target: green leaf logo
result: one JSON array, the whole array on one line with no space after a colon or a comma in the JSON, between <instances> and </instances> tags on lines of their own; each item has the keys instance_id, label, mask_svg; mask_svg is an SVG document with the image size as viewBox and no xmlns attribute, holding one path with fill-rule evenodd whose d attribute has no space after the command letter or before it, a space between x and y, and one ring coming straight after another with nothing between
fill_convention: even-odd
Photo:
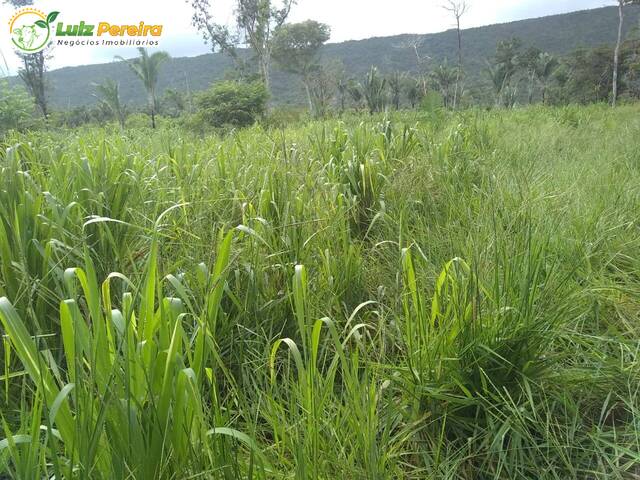
<instances>
[{"instance_id":1,"label":"green leaf logo","mask_svg":"<svg viewBox=\"0 0 640 480\"><path fill-rule=\"evenodd\" d=\"M57 18L60 12L56 11L52 11L54 12L50 12L47 17L47 23L50 24Z\"/></svg>"}]
</instances>

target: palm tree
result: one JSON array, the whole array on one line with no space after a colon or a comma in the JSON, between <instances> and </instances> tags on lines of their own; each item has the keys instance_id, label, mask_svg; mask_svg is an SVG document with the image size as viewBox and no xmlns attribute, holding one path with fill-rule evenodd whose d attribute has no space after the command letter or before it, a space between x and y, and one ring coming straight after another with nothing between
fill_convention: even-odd
<instances>
[{"instance_id":1,"label":"palm tree","mask_svg":"<svg viewBox=\"0 0 640 480\"><path fill-rule=\"evenodd\" d=\"M365 79L363 86L363 93L371 115L372 114L383 111L385 109L386 101L387 79L380 75L377 68L372 66L369 73Z\"/></svg>"},{"instance_id":2,"label":"palm tree","mask_svg":"<svg viewBox=\"0 0 640 480\"><path fill-rule=\"evenodd\" d=\"M456 85L458 77L457 69L448 65L448 61L445 61L445 63L440 65L431 72L430 78L442 95L445 108L449 108L454 106L454 99L456 94L452 90Z\"/></svg>"},{"instance_id":3,"label":"palm tree","mask_svg":"<svg viewBox=\"0 0 640 480\"><path fill-rule=\"evenodd\" d=\"M546 94L551 77L559 66L559 62L557 58L550 54L545 52L546 53L540 53L536 61L534 70L536 78L538 79L542 88L542 100L543 104L546 104Z\"/></svg>"},{"instance_id":4,"label":"palm tree","mask_svg":"<svg viewBox=\"0 0 640 480\"><path fill-rule=\"evenodd\" d=\"M406 95L412 109L415 108L421 97L422 92L421 85L421 80L413 78L410 78L406 84Z\"/></svg>"},{"instance_id":5,"label":"palm tree","mask_svg":"<svg viewBox=\"0 0 640 480\"><path fill-rule=\"evenodd\" d=\"M363 99L363 89L361 84L352 79L347 82L347 91L353 102L355 106L356 110L359 110Z\"/></svg>"},{"instance_id":6,"label":"palm tree","mask_svg":"<svg viewBox=\"0 0 640 480\"><path fill-rule=\"evenodd\" d=\"M487 69L487 73L491 81L494 92L496 99L496 106L502 106L502 95L505 88L509 80L509 78L506 70L502 64L488 64Z\"/></svg>"},{"instance_id":7,"label":"palm tree","mask_svg":"<svg viewBox=\"0 0 640 480\"><path fill-rule=\"evenodd\" d=\"M152 128L156 128L155 117L157 106L156 88L159 75L160 65L170 58L169 54L164 51L159 51L149 55L147 49L140 47L138 50L141 56L131 60L127 60L119 56L115 58L126 62L134 73L142 82L147 92L152 122Z\"/></svg>"},{"instance_id":8,"label":"palm tree","mask_svg":"<svg viewBox=\"0 0 640 480\"><path fill-rule=\"evenodd\" d=\"M117 119L122 129L125 127L126 111L126 106L121 103L119 92L119 84L110 79L101 84L95 84L97 95L101 100Z\"/></svg>"},{"instance_id":9,"label":"palm tree","mask_svg":"<svg viewBox=\"0 0 640 480\"><path fill-rule=\"evenodd\" d=\"M387 82L390 90L392 103L395 109L395 110L399 110L401 105L401 99L402 89L404 81L406 74L396 71L388 77Z\"/></svg>"}]
</instances>

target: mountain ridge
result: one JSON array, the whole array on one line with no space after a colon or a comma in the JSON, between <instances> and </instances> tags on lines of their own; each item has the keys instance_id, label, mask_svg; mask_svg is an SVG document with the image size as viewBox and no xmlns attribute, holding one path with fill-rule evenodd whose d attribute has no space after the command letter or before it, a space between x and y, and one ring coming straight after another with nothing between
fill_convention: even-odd
<instances>
[{"instance_id":1,"label":"mountain ridge","mask_svg":"<svg viewBox=\"0 0 640 480\"><path fill-rule=\"evenodd\" d=\"M470 83L478 85L486 81L482 73L498 41L518 36L526 46L532 45L556 55L564 55L580 47L589 48L615 42L618 20L616 6L592 9L472 28L463 30L463 51L465 59L465 70ZM377 37L326 44L322 52L324 60L334 59L343 63L347 75L361 79L373 64L383 72L400 71L417 73L415 53L408 48L401 48L401 44L409 39L421 38L423 42L422 54L430 56L432 66L447 60L454 63L457 55L456 29L449 29L441 32L425 34L405 34ZM50 71L47 75L50 86L49 98L54 108L69 108L96 103L94 84L110 78L119 81L123 102L134 105L143 105L146 98L141 85L123 62L65 67ZM193 92L205 89L212 83L223 78L232 67L232 61L222 53L210 53L191 57L175 57L163 67L158 85L160 94L167 88ZM274 68L272 80L274 103L289 105L302 105L305 99L299 80ZM625 20L625 35L638 26L640 19L640 7L628 7ZM15 83L17 78L10 80Z\"/></svg>"}]
</instances>

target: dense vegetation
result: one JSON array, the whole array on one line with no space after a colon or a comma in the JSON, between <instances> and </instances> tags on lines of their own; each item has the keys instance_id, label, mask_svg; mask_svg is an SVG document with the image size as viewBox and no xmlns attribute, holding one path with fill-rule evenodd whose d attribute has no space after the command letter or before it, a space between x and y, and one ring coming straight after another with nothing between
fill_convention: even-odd
<instances>
[{"instance_id":1,"label":"dense vegetation","mask_svg":"<svg viewBox=\"0 0 640 480\"><path fill-rule=\"evenodd\" d=\"M196 127L203 125L209 125L215 127L229 126L234 127L244 127L252 125L263 116L266 110L268 95L264 85L260 82L247 83L239 82L220 82L198 96L196 102L200 112L192 120Z\"/></svg>"},{"instance_id":2,"label":"dense vegetation","mask_svg":"<svg viewBox=\"0 0 640 480\"><path fill-rule=\"evenodd\" d=\"M486 63L494 54L497 42L515 37L521 38L524 45L534 47L557 56L567 55L579 48L589 48L614 44L616 39L617 15L615 6L599 9L464 30L464 55L468 84L477 98L490 97L490 82L486 74ZM429 57L434 68L447 60L453 64L456 57L456 33L451 30L442 33L423 35L410 35L354 41L326 45L323 50L323 58L336 60L341 63L347 76L359 79L365 76L372 65L387 75L395 71L417 73L416 56L410 44L417 38L421 39L421 54ZM57 110L96 104L92 83L101 83L110 78L119 82L123 102L139 107L146 103L145 91L123 61L109 64L62 68L48 73L49 95L51 102ZM159 93L169 89L185 92L195 92L207 89L212 82L221 80L232 67L232 60L226 54L219 53L190 58L174 58L166 65L159 79ZM273 96L277 104L304 105L305 97L302 83L292 75L276 70L273 76ZM626 35L637 27L640 17L640 7L627 7L624 31Z\"/></svg>"},{"instance_id":3,"label":"dense vegetation","mask_svg":"<svg viewBox=\"0 0 640 480\"><path fill-rule=\"evenodd\" d=\"M167 52L138 49L138 56L115 65L137 78L143 105L128 101L131 86L125 74L89 85L97 104L59 110L50 105L49 51L20 55L22 88L0 78L0 479L331 478L550 478L636 478L640 473L639 331L640 305L639 144L640 30L634 27L640 0L619 0L616 23L611 8L519 23L514 36L506 25L461 32L467 1L449 0L444 7L456 18L455 45L438 58L436 37L404 36L398 45L381 38L347 45L377 44L374 61L363 51L350 53L361 70L329 54L330 26L317 22L287 23L295 0L234 0L234 22L220 24L210 0L188 0L194 27L213 51L224 52L231 68L206 78L210 88L164 88L173 62ZM281 107L283 85L295 103L301 98L292 80L272 73L276 66L294 76L304 92L306 109ZM389 69L384 48L399 52L413 63ZM478 33L499 32L486 53ZM582 45L584 20L589 19L589 43ZM542 26L554 26L553 36L540 35ZM31 0L8 0L17 7Z\"/></svg>"},{"instance_id":4,"label":"dense vegetation","mask_svg":"<svg viewBox=\"0 0 640 480\"><path fill-rule=\"evenodd\" d=\"M5 334L2 343L0 468L12 478L150 479L155 478L550 478L636 478L640 459L640 343L639 108L594 106L511 110L413 113L347 117L272 130L258 126L221 136L199 137L179 128L87 129L8 134L0 152L0 321Z\"/></svg>"}]
</instances>

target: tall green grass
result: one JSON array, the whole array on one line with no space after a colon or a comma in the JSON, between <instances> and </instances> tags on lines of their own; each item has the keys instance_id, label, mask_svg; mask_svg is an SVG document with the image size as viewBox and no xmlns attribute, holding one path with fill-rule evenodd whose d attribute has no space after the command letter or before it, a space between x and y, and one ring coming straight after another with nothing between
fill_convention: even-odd
<instances>
[{"instance_id":1,"label":"tall green grass","mask_svg":"<svg viewBox=\"0 0 640 480\"><path fill-rule=\"evenodd\" d=\"M640 346L638 342L640 311L640 160L638 108L630 105L613 111L601 107L535 108L505 112L439 113L422 117L406 114L318 122L278 131L256 127L221 137L198 137L180 130L114 132L92 129L8 136L0 153L0 306L2 369L0 373L0 477L23 479L332 478L394 479L635 478L640 472Z\"/></svg>"}]
</instances>

